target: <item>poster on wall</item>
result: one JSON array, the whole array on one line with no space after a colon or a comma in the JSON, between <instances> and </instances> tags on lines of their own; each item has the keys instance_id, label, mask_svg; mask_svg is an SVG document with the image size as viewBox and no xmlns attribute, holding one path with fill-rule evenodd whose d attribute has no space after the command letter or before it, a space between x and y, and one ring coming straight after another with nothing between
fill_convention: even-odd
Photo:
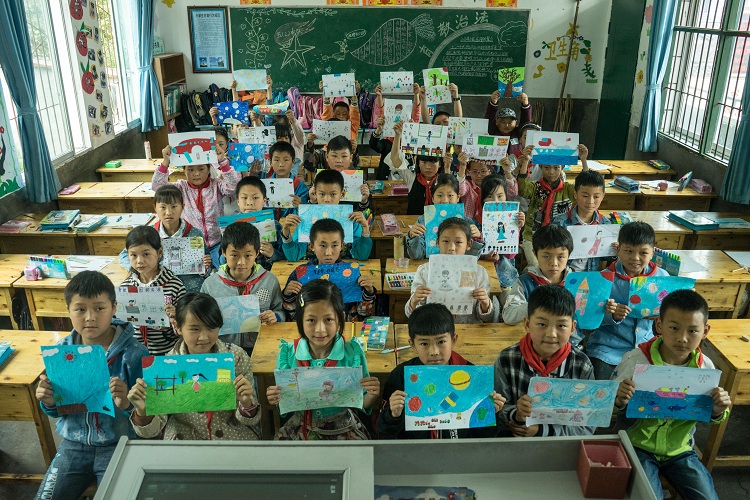
<instances>
[{"instance_id":1,"label":"poster on wall","mask_svg":"<svg viewBox=\"0 0 750 500\"><path fill-rule=\"evenodd\" d=\"M9 124L9 111L5 105L2 86L0 86L0 198L1 198L23 187L24 182L19 163L14 141Z\"/></svg>"},{"instance_id":2,"label":"poster on wall","mask_svg":"<svg viewBox=\"0 0 750 500\"><path fill-rule=\"evenodd\" d=\"M188 7L189 26L193 67L193 73L231 73L231 64L229 48L229 37L228 20L226 7L211 8L195 7Z\"/></svg>"}]
</instances>

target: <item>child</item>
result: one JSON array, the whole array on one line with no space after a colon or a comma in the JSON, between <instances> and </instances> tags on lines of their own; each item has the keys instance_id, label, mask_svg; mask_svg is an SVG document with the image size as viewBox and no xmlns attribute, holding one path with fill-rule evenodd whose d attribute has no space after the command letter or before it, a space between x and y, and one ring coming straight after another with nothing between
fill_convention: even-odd
<instances>
[{"instance_id":1,"label":"child","mask_svg":"<svg viewBox=\"0 0 750 500\"><path fill-rule=\"evenodd\" d=\"M276 369L289 369L300 366L327 367L337 366L346 367L362 366L362 377L360 384L365 392L363 406L364 411L369 413L380 392L380 384L378 379L369 375L365 354L357 342L345 342L342 335L345 321L345 309L341 292L335 284L327 280L317 279L304 285L298 294L296 323L300 337L293 342L282 341L276 364ZM294 413L278 431L276 438L282 440L349 440L368 439L368 434L355 410L347 408L322 408ZM267 400L272 405L278 405L282 395L282 387L270 386L267 390Z\"/></svg>"},{"instance_id":2,"label":"child","mask_svg":"<svg viewBox=\"0 0 750 500\"><path fill-rule=\"evenodd\" d=\"M284 115L276 117L276 124L277 142L288 142L293 146L295 154L293 157L293 166L290 174L296 177L299 172L299 167L304 156L304 131L294 115L293 109L289 108Z\"/></svg>"},{"instance_id":3,"label":"child","mask_svg":"<svg viewBox=\"0 0 750 500\"><path fill-rule=\"evenodd\" d=\"M200 291L215 297L228 297L255 294L258 298L261 313L259 319L261 324L270 324L284 320L281 292L277 277L256 262L260 244L260 234L254 225L242 222L236 222L227 226L222 237L221 250L226 259L227 263L219 267L218 271L207 278ZM257 334L257 330L248 332L239 332L225 336L223 341L233 343L250 351L254 345Z\"/></svg>"},{"instance_id":4,"label":"child","mask_svg":"<svg viewBox=\"0 0 750 500\"><path fill-rule=\"evenodd\" d=\"M712 361L701 352L700 345L709 332L708 315L708 306L704 298L693 290L679 290L668 295L661 304L660 315L656 320L656 330L660 335L625 354L613 374L613 379L620 382L615 402L619 428L625 428L636 453L657 498L663 498L660 475L664 476L683 498L718 499L711 475L695 452L693 435L696 422L687 420L646 418L642 419L627 419L625 409L636 388L632 378L638 364L685 366L698 369L715 369ZM711 393L713 404L710 424L718 424L728 419L731 402L728 392L717 386Z\"/></svg>"},{"instance_id":5,"label":"child","mask_svg":"<svg viewBox=\"0 0 750 500\"><path fill-rule=\"evenodd\" d=\"M325 163L322 167L340 172L352 169L354 153L351 143L343 136L336 136L329 141L326 147L325 158ZM367 212L371 205L369 186L366 182L360 186L361 201L357 202L346 201L342 203L352 204L356 211ZM315 188L309 194L311 203L318 203Z\"/></svg>"},{"instance_id":6,"label":"child","mask_svg":"<svg viewBox=\"0 0 750 500\"><path fill-rule=\"evenodd\" d=\"M94 477L99 484L121 436L136 437L128 421L128 411L131 406L127 399L128 391L142 374L141 358L149 353L136 341L132 324L115 318L116 295L114 286L105 275L94 271L83 271L71 279L64 291L65 300L73 327L71 334L58 342L59 345L101 345L106 353L110 376L109 389L116 407L114 417L101 413L85 413L59 414L55 405L55 395L47 375L42 374L35 393L43 412L53 418L57 418L56 431L62 438L55 456L38 490L37 498L54 499L74 499L83 494Z\"/></svg>"},{"instance_id":7,"label":"child","mask_svg":"<svg viewBox=\"0 0 750 500\"><path fill-rule=\"evenodd\" d=\"M275 209L275 217L277 221L293 213L297 213L297 207L301 204L308 204L310 201L307 185L292 172L295 162L295 149L289 142L279 141L270 147L269 152L271 167L268 178L293 178L294 193L293 202L295 208L279 209Z\"/></svg>"},{"instance_id":8,"label":"child","mask_svg":"<svg viewBox=\"0 0 750 500\"><path fill-rule=\"evenodd\" d=\"M377 85L375 89L376 98L375 105L373 109L373 119L376 124L376 129L371 135L369 142L370 148L380 155L380 159L376 177L379 180L384 180L390 178L390 168L385 162L385 158L390 154L393 142L393 137L382 137L383 128L385 124L384 111L384 102L381 85ZM420 122L420 87L418 83L413 83L413 106L410 121L415 122Z\"/></svg>"},{"instance_id":9,"label":"child","mask_svg":"<svg viewBox=\"0 0 750 500\"><path fill-rule=\"evenodd\" d=\"M131 421L137 435L146 438L161 437L166 440L259 440L260 406L253 388L253 376L250 359L243 349L233 344L226 344L218 339L218 333L224 322L221 311L214 297L201 293L188 293L176 303L176 329L181 338L168 355L208 354L212 353L223 354L230 353L234 355L235 373L234 383L238 407L234 410L186 413L151 416L146 416L146 383L140 377L127 395L136 410L131 413Z\"/></svg>"},{"instance_id":10,"label":"child","mask_svg":"<svg viewBox=\"0 0 750 500\"><path fill-rule=\"evenodd\" d=\"M382 439L434 439L447 438L451 439L477 437L495 437L497 431L496 426L472 429L408 431L405 430L404 406L407 395L404 391L404 374L406 366L441 365L473 365L453 350L457 338L452 315L444 305L434 303L425 305L415 310L409 319L409 344L418 356L400 364L391 372L386 381L383 393L383 407L378 417L377 424L378 435ZM494 391L489 396L493 399L496 413L500 411L505 401L504 397Z\"/></svg>"},{"instance_id":11,"label":"child","mask_svg":"<svg viewBox=\"0 0 750 500\"><path fill-rule=\"evenodd\" d=\"M228 134L227 129L221 126L216 126L210 129L215 133L215 149L220 165L221 162L227 158L228 146L229 142L230 142Z\"/></svg>"},{"instance_id":12,"label":"child","mask_svg":"<svg viewBox=\"0 0 750 500\"><path fill-rule=\"evenodd\" d=\"M508 149L508 155L516 155L522 148L519 142L519 131L517 127L518 123L515 111L509 108L498 108L498 103L500 95L499 91L495 90L491 95L486 109L485 116L488 120L488 131L489 135L509 136L510 138ZM516 98L521 104L521 125L531 121L532 117L532 108L526 94L522 93Z\"/></svg>"},{"instance_id":13,"label":"child","mask_svg":"<svg viewBox=\"0 0 750 500\"><path fill-rule=\"evenodd\" d=\"M644 276L668 276L668 273L651 262L654 253L655 235L653 228L645 222L632 222L622 226L618 238L617 260L607 268L616 273L610 297L606 305L606 314L600 327L591 334L586 347L586 351L592 362L597 380L608 380L624 354L653 337L652 329L653 323L652 319L627 317L631 310L628 306L629 300L630 281L633 277Z\"/></svg>"},{"instance_id":14,"label":"child","mask_svg":"<svg viewBox=\"0 0 750 500\"><path fill-rule=\"evenodd\" d=\"M219 169L222 174L219 179L211 179L209 165L202 164L185 166L185 172L186 178L173 183L183 194L185 204L184 218L188 223L202 230L214 267L219 267L219 250L221 235L218 225L218 217L224 213L222 198L233 194L237 183L242 176L230 166L228 159L224 157L219 163ZM163 160L160 166L155 170L152 180L152 189L156 191L159 187L169 184L168 177L168 167L172 150L171 146L166 146L163 150Z\"/></svg>"},{"instance_id":15,"label":"child","mask_svg":"<svg viewBox=\"0 0 750 500\"><path fill-rule=\"evenodd\" d=\"M525 335L520 342L505 349L500 353L495 363L495 390L506 397L507 401L499 415L498 424L509 428L503 433L519 437L575 435L593 434L593 428L550 424L525 425L532 410L532 399L527 395L530 379L535 376L588 380L593 379L593 368L586 354L570 345L569 338L576 327L575 314L575 302L572 294L563 287L551 285L542 285L530 293L528 304L528 315L524 321Z\"/></svg>"},{"instance_id":16,"label":"child","mask_svg":"<svg viewBox=\"0 0 750 500\"><path fill-rule=\"evenodd\" d=\"M455 204L459 203L459 191L458 182L454 176L450 174L439 174L430 189L432 203L437 204ZM412 259L426 259L426 242L425 238L426 230L424 215L420 215L415 223L410 229L405 239L406 249L408 256ZM470 240L471 246L466 253L479 256L484 245L481 241L481 233L475 220L471 218L466 219L470 226L472 239Z\"/></svg>"},{"instance_id":17,"label":"child","mask_svg":"<svg viewBox=\"0 0 750 500\"><path fill-rule=\"evenodd\" d=\"M175 312L174 304L186 293L185 287L179 278L170 270L162 265L163 251L159 235L155 228L148 226L138 226L129 231L126 237L126 248L131 266L128 278L120 286L139 287L162 287L165 297L164 313L172 320ZM177 338L172 326L157 326L139 326L139 332L134 335L148 350L151 355L163 355L173 348Z\"/></svg>"},{"instance_id":18,"label":"child","mask_svg":"<svg viewBox=\"0 0 750 500\"><path fill-rule=\"evenodd\" d=\"M575 225L587 225L610 224L609 219L598 212L599 207L605 195L605 186L603 177L597 171L584 171L576 177L574 184L576 205L565 213L556 216L551 223L563 227ZM568 265L573 271L601 271L601 258L582 258L569 260Z\"/></svg>"},{"instance_id":19,"label":"child","mask_svg":"<svg viewBox=\"0 0 750 500\"><path fill-rule=\"evenodd\" d=\"M327 121L333 119L341 121L350 121L351 125L351 139L356 145L357 136L360 125L360 111L358 105L358 95L360 88L359 82L355 82L355 95L346 97L349 103L342 101L338 101L332 105L330 97L323 97L323 112L320 119ZM322 80L319 85L322 91Z\"/></svg>"},{"instance_id":20,"label":"child","mask_svg":"<svg viewBox=\"0 0 750 500\"><path fill-rule=\"evenodd\" d=\"M353 243L347 243L342 246L340 258L345 259L368 260L372 247L369 224L362 211L355 211L349 216L349 220L354 222ZM344 179L340 172L333 170L325 170L317 174L314 181L312 192L317 193L318 204L325 205L336 205L341 203L344 187ZM293 240L296 230L301 221L300 217L294 213L286 217L282 227L283 250L287 260L293 262L314 257L312 250L306 243Z\"/></svg>"},{"instance_id":21,"label":"child","mask_svg":"<svg viewBox=\"0 0 750 500\"><path fill-rule=\"evenodd\" d=\"M459 189L460 198L465 208L465 216L470 217L481 223L483 207L483 199L481 196L481 186L484 179L492 173L492 172L485 163L478 161L472 161L468 162L470 179L466 178L467 161L468 159L465 153L461 152L458 157L459 161L458 173ZM515 179L512 175L510 169L506 169L506 182L505 186L506 196L510 197L514 197L518 195L518 185Z\"/></svg>"},{"instance_id":22,"label":"child","mask_svg":"<svg viewBox=\"0 0 750 500\"><path fill-rule=\"evenodd\" d=\"M310 233L310 247L315 256L304 265L311 266L322 264L332 264L342 262L340 255L344 237L344 229L338 221L331 219L320 219L313 224ZM345 304L346 312L346 321L363 321L373 313L376 291L371 275L361 274L356 283L362 288L362 300L358 302ZM283 305L286 312L287 321L295 321L297 297L303 285L299 281L298 267L290 274L283 293Z\"/></svg>"},{"instance_id":23,"label":"child","mask_svg":"<svg viewBox=\"0 0 750 500\"><path fill-rule=\"evenodd\" d=\"M247 213L260 211L264 209L266 200L267 192L265 184L258 177L249 176L241 179L238 183L236 189L236 196L240 213ZM266 241L261 241L257 257L256 262L266 269L270 271L273 263L280 260L286 260L282 248L282 236L281 238L282 225L275 219L276 241L272 242ZM223 255L221 259L221 264L225 264L227 259Z\"/></svg>"},{"instance_id":24,"label":"child","mask_svg":"<svg viewBox=\"0 0 750 500\"><path fill-rule=\"evenodd\" d=\"M488 273L482 266L477 264L472 296L475 301L471 314L458 314L454 316L455 323L473 323L492 322L495 315L495 309L490 298L490 287ZM454 217L445 220L439 225L437 242L440 254L459 255L466 254L471 237L471 229L469 223L465 220ZM405 314L409 318L416 308L425 304L432 290L426 285L429 272L429 262L419 266L415 275L411 289L411 295L405 306Z\"/></svg>"},{"instance_id":25,"label":"child","mask_svg":"<svg viewBox=\"0 0 750 500\"><path fill-rule=\"evenodd\" d=\"M445 111L435 111L431 121L429 117L430 111L430 105L427 104L426 95L426 90L424 86L420 87L420 95L422 119L422 123L431 123L435 125L447 126L451 115ZM452 98L454 115L459 118L463 116L462 109L461 99L457 85L454 83L449 83L449 90ZM436 109L437 108L434 104L432 108Z\"/></svg>"}]
</instances>

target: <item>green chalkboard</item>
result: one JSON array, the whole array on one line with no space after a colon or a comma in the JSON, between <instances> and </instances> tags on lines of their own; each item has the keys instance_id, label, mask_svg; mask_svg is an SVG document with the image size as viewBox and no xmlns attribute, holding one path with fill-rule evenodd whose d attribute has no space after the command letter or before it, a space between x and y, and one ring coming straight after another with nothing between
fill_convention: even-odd
<instances>
[{"instance_id":1,"label":"green chalkboard","mask_svg":"<svg viewBox=\"0 0 750 500\"><path fill-rule=\"evenodd\" d=\"M412 70L417 82L422 83L422 70L434 67L448 67L451 82L458 84L461 94L488 94L497 88L497 71L501 68L525 66L529 11L516 9L471 9L388 7L339 7L317 8L252 7L248 8L230 8L230 22L232 58L235 68L266 68L273 79L275 88L299 87L302 92L317 92L321 74L354 72L363 88L372 89L378 83L380 71Z\"/></svg>"}]
</instances>

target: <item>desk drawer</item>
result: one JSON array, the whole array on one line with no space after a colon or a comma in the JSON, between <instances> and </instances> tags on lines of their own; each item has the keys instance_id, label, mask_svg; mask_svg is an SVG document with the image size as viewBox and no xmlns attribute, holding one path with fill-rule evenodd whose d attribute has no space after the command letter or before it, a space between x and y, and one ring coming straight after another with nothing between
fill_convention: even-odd
<instances>
[{"instance_id":1,"label":"desk drawer","mask_svg":"<svg viewBox=\"0 0 750 500\"><path fill-rule=\"evenodd\" d=\"M605 196L600 206L600 210L611 210L622 211L633 210L635 205L635 194L626 194L618 194L614 196L610 194L606 195Z\"/></svg>"},{"instance_id":2,"label":"desk drawer","mask_svg":"<svg viewBox=\"0 0 750 500\"><path fill-rule=\"evenodd\" d=\"M641 195L636 200L636 210L645 211L693 210L701 212L708 211L711 202L711 198L706 198L695 196L675 196L671 197L667 196L647 196Z\"/></svg>"},{"instance_id":3,"label":"desk drawer","mask_svg":"<svg viewBox=\"0 0 750 500\"><path fill-rule=\"evenodd\" d=\"M722 250L735 250L744 251L750 248L750 234L714 234L697 232L690 239L691 243L687 245L689 248L699 250L709 249Z\"/></svg>"},{"instance_id":4,"label":"desk drawer","mask_svg":"<svg viewBox=\"0 0 750 500\"><path fill-rule=\"evenodd\" d=\"M36 317L68 317L68 313L62 289L56 290L34 289L26 289L28 298L33 301Z\"/></svg>"},{"instance_id":5,"label":"desk drawer","mask_svg":"<svg viewBox=\"0 0 750 500\"><path fill-rule=\"evenodd\" d=\"M398 215L402 215L406 214L408 203L407 196L392 196L388 197L373 197L372 202L373 213L379 215L389 213L393 213Z\"/></svg>"},{"instance_id":6,"label":"desk drawer","mask_svg":"<svg viewBox=\"0 0 750 500\"><path fill-rule=\"evenodd\" d=\"M153 198L144 198L142 199L130 199L126 200L127 207L129 212L134 213L153 213L154 209Z\"/></svg>"},{"instance_id":7,"label":"desk drawer","mask_svg":"<svg viewBox=\"0 0 750 500\"><path fill-rule=\"evenodd\" d=\"M708 304L710 311L734 311L741 285L728 283L708 283L696 282L695 287L695 291L705 298Z\"/></svg>"},{"instance_id":8,"label":"desk drawer","mask_svg":"<svg viewBox=\"0 0 750 500\"><path fill-rule=\"evenodd\" d=\"M7 254L49 254L56 255L83 254L87 253L85 242L81 242L79 238L68 235L40 234L37 236L5 236L0 238L0 252Z\"/></svg>"},{"instance_id":9,"label":"desk drawer","mask_svg":"<svg viewBox=\"0 0 750 500\"><path fill-rule=\"evenodd\" d=\"M89 251L91 255L106 256L117 256L125 247L126 236L98 237L92 237L87 237ZM667 249L671 247L663 247Z\"/></svg>"},{"instance_id":10,"label":"desk drawer","mask_svg":"<svg viewBox=\"0 0 750 500\"><path fill-rule=\"evenodd\" d=\"M58 203L61 210L79 209L84 214L122 213L126 213L126 205L124 199L84 199L66 198L63 196L58 199Z\"/></svg>"}]
</instances>

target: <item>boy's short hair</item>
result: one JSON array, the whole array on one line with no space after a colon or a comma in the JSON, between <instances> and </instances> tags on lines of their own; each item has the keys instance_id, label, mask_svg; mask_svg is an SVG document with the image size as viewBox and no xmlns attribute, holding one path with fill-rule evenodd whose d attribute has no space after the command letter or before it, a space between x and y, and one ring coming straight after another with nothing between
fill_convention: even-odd
<instances>
[{"instance_id":1,"label":"boy's short hair","mask_svg":"<svg viewBox=\"0 0 750 500\"><path fill-rule=\"evenodd\" d=\"M348 111L350 108L349 104L344 101L338 101L334 103L332 107L332 110L334 110L338 107L345 107Z\"/></svg>"},{"instance_id":2,"label":"boy's short hair","mask_svg":"<svg viewBox=\"0 0 750 500\"><path fill-rule=\"evenodd\" d=\"M415 309L408 320L409 338L413 341L417 335L426 336L435 336L449 333L452 338L455 334L455 330L454 319L452 314L445 305L436 303L429 303Z\"/></svg>"},{"instance_id":3,"label":"boy's short hair","mask_svg":"<svg viewBox=\"0 0 750 500\"><path fill-rule=\"evenodd\" d=\"M224 138L227 143L229 143L230 142L228 132L224 127L220 126L216 126L211 129L212 132L214 132L216 136L220 136Z\"/></svg>"},{"instance_id":4,"label":"boy's short hair","mask_svg":"<svg viewBox=\"0 0 750 500\"><path fill-rule=\"evenodd\" d=\"M693 290L687 289L682 289L670 293L662 300L660 311L660 318L663 320L668 309L676 309L683 312L700 312L703 316L704 320L704 324L708 321L709 309L707 302L701 295Z\"/></svg>"},{"instance_id":5,"label":"boy's short hair","mask_svg":"<svg viewBox=\"0 0 750 500\"><path fill-rule=\"evenodd\" d=\"M346 150L353 154L352 145L350 139L342 135L337 136L329 140L326 147L326 152L330 153L334 151L339 151Z\"/></svg>"},{"instance_id":6,"label":"boy's short hair","mask_svg":"<svg viewBox=\"0 0 750 500\"><path fill-rule=\"evenodd\" d=\"M226 227L222 236L221 243L221 247L222 253L225 253L230 244L236 248L242 248L249 244L258 252L260 248L260 235L258 229L252 224L245 222L235 222Z\"/></svg>"},{"instance_id":7,"label":"boy's short hair","mask_svg":"<svg viewBox=\"0 0 750 500\"><path fill-rule=\"evenodd\" d=\"M574 182L575 191L577 191L582 187L601 187L604 191L605 185L604 179L601 174L595 171L590 170L579 173Z\"/></svg>"},{"instance_id":8,"label":"boy's short hair","mask_svg":"<svg viewBox=\"0 0 750 500\"><path fill-rule=\"evenodd\" d=\"M454 175L446 173L438 174L437 178L430 188L431 194L434 195L437 189L444 186L450 186L453 191L457 194L459 194L459 183L457 179Z\"/></svg>"},{"instance_id":9,"label":"boy's short hair","mask_svg":"<svg viewBox=\"0 0 750 500\"><path fill-rule=\"evenodd\" d=\"M621 245L645 245L655 246L656 239L654 229L647 223L640 221L635 221L624 224L621 229L618 236L618 243Z\"/></svg>"},{"instance_id":10,"label":"boy's short hair","mask_svg":"<svg viewBox=\"0 0 750 500\"><path fill-rule=\"evenodd\" d=\"M276 153L288 153L291 157L293 161L296 157L295 154L295 150L291 143L280 141L278 141L269 148L269 158L273 160L273 155Z\"/></svg>"},{"instance_id":11,"label":"boy's short hair","mask_svg":"<svg viewBox=\"0 0 750 500\"><path fill-rule=\"evenodd\" d=\"M240 179L236 186L235 191L235 197L238 198L240 192L243 187L248 186L253 186L257 188L261 193L264 199L267 197L266 194L267 193L265 183L261 182L263 181L257 177L253 176L248 176Z\"/></svg>"},{"instance_id":12,"label":"boy's short hair","mask_svg":"<svg viewBox=\"0 0 750 500\"><path fill-rule=\"evenodd\" d=\"M312 226L310 231L309 238L311 243L315 243L317 236L321 233L338 233L340 236L343 244L344 236L344 230L342 225L337 220L326 218L317 220Z\"/></svg>"},{"instance_id":13,"label":"boy's short hair","mask_svg":"<svg viewBox=\"0 0 750 500\"><path fill-rule=\"evenodd\" d=\"M532 248L535 255L539 250L559 248L563 247L567 249L569 254L573 252L574 245L572 237L568 230L560 226L553 224L549 224L537 230L532 237Z\"/></svg>"},{"instance_id":14,"label":"boy's short hair","mask_svg":"<svg viewBox=\"0 0 750 500\"><path fill-rule=\"evenodd\" d=\"M157 189L154 195L153 202L154 206L161 203L168 204L178 203L184 206L184 202L182 193L174 184L168 184Z\"/></svg>"},{"instance_id":15,"label":"boy's short hair","mask_svg":"<svg viewBox=\"0 0 750 500\"><path fill-rule=\"evenodd\" d=\"M523 133L523 131L530 129L532 130L541 131L543 128L539 125L535 123L531 122L527 122L519 127L519 134Z\"/></svg>"},{"instance_id":16,"label":"boy's short hair","mask_svg":"<svg viewBox=\"0 0 750 500\"><path fill-rule=\"evenodd\" d=\"M97 271L82 271L75 276L69 281L64 290L64 296L67 308L69 307L75 295L78 295L83 298L94 298L102 294L106 294L111 303L114 305L116 300L116 294L114 285L108 277L102 273Z\"/></svg>"},{"instance_id":17,"label":"boy's short hair","mask_svg":"<svg viewBox=\"0 0 750 500\"><path fill-rule=\"evenodd\" d=\"M530 318L539 308L557 316L568 316L573 319L575 312L575 300L572 294L562 286L549 284L536 287L531 293L528 298L527 315Z\"/></svg>"},{"instance_id":18,"label":"boy's short hair","mask_svg":"<svg viewBox=\"0 0 750 500\"><path fill-rule=\"evenodd\" d=\"M441 116L448 116L449 118L451 117L450 113L449 113L445 111L437 111L433 116L431 123L434 124L435 120Z\"/></svg>"},{"instance_id":19,"label":"boy's short hair","mask_svg":"<svg viewBox=\"0 0 750 500\"><path fill-rule=\"evenodd\" d=\"M450 217L441 222L438 228L437 234L439 239L441 233L445 230L452 227L456 227L462 230L465 234L467 238L467 243L470 247L472 243L471 226L468 221L462 218L456 217Z\"/></svg>"},{"instance_id":20,"label":"boy's short hair","mask_svg":"<svg viewBox=\"0 0 750 500\"><path fill-rule=\"evenodd\" d=\"M344 188L344 179L342 174L338 171L331 169L324 169L317 174L313 182L313 186L317 186L319 184L335 184L339 186L342 191Z\"/></svg>"}]
</instances>

